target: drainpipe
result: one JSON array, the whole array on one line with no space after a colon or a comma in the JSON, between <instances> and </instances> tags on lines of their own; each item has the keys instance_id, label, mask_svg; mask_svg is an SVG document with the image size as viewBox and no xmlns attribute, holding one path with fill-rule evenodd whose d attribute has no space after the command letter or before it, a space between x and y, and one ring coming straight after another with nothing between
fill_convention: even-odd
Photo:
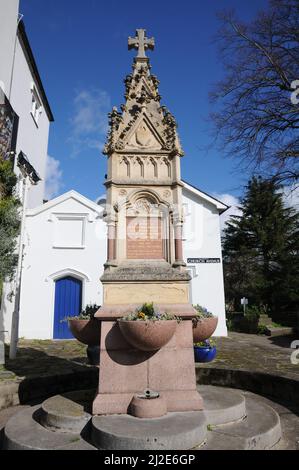
<instances>
[{"instance_id":1,"label":"drainpipe","mask_svg":"<svg viewBox=\"0 0 299 470\"><path fill-rule=\"evenodd\" d=\"M22 184L22 208L21 229L19 239L18 262L15 280L15 300L14 309L12 317L11 334L10 343L9 358L14 359L16 358L18 342L19 324L19 313L21 290L21 284L23 261L24 242L26 214L27 202L28 191L30 183L28 175L24 175L21 180Z\"/></svg>"}]
</instances>

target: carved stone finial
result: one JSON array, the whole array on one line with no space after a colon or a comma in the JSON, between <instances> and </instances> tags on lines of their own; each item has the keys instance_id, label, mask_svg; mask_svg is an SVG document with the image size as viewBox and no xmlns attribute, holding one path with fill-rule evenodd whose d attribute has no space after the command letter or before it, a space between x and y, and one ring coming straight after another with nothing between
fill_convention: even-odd
<instances>
[{"instance_id":1,"label":"carved stone finial","mask_svg":"<svg viewBox=\"0 0 299 470\"><path fill-rule=\"evenodd\" d=\"M128 48L129 50L133 48L137 49L138 51L136 58L137 59L146 59L147 57L145 53L146 50L149 49L153 50L155 45L155 41L153 37L151 38L147 38L146 35L146 30L144 29L137 29L135 38L129 37L128 40Z\"/></svg>"}]
</instances>

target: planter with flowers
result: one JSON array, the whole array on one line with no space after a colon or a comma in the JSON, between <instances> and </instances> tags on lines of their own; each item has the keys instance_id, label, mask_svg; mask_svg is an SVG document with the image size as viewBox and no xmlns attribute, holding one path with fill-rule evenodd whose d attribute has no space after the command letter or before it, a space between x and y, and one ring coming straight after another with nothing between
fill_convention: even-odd
<instances>
[{"instance_id":1,"label":"planter with flowers","mask_svg":"<svg viewBox=\"0 0 299 470\"><path fill-rule=\"evenodd\" d=\"M206 340L212 336L215 331L217 327L218 321L218 317L215 316L205 308L198 305L193 306L197 312L196 316L192 319L193 327L193 339L194 343Z\"/></svg>"},{"instance_id":2,"label":"planter with flowers","mask_svg":"<svg viewBox=\"0 0 299 470\"><path fill-rule=\"evenodd\" d=\"M205 363L210 362L215 358L217 353L216 349L216 345L214 340L210 339L211 340L206 340L195 343L194 344L194 352L195 362Z\"/></svg>"},{"instance_id":3,"label":"planter with flowers","mask_svg":"<svg viewBox=\"0 0 299 470\"><path fill-rule=\"evenodd\" d=\"M130 345L142 351L154 351L158 350L167 344L175 332L179 319L174 316L166 312L162 313L155 308L153 303L145 303L135 311L122 318L118 319L119 327L123 335Z\"/></svg>"},{"instance_id":4,"label":"planter with flowers","mask_svg":"<svg viewBox=\"0 0 299 470\"><path fill-rule=\"evenodd\" d=\"M100 342L100 321L94 317L95 313L98 311L99 307L98 305L87 305L85 309L78 316L72 317L66 317L65 321L68 321L68 325L70 330L75 338L82 343L91 346L98 346Z\"/></svg>"}]
</instances>

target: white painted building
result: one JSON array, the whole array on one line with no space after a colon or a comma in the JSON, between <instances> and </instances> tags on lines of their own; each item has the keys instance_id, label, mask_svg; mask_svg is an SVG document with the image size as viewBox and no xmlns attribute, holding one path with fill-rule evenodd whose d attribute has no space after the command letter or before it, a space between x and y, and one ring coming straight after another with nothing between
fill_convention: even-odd
<instances>
[{"instance_id":1,"label":"white painted building","mask_svg":"<svg viewBox=\"0 0 299 470\"><path fill-rule=\"evenodd\" d=\"M190 293L191 303L201 305L219 317L218 325L215 335L222 336L226 336L227 332L225 314L225 305L223 271L221 243L220 215L229 208L228 206L198 189L183 181L182 201L185 215L185 222L183 232L183 250L185 261L192 277L190 288Z\"/></svg>"},{"instance_id":2,"label":"white painted building","mask_svg":"<svg viewBox=\"0 0 299 470\"><path fill-rule=\"evenodd\" d=\"M15 172L20 178L19 192L22 202L24 196L22 176L20 172L18 157L22 151L40 178L39 184L28 184L28 193L26 197L26 208L33 208L43 203L44 196L49 129L50 123L54 120L28 39L22 17L19 13L19 0L0 0L0 104L4 107L4 101L10 106L16 115L17 124L11 148L6 149L15 152Z\"/></svg>"},{"instance_id":3,"label":"white painted building","mask_svg":"<svg viewBox=\"0 0 299 470\"><path fill-rule=\"evenodd\" d=\"M20 304L20 322L19 337L45 339L69 337L66 322L60 322L65 316L77 313L88 304L102 305L102 287L100 280L107 257L106 248L106 225L102 218L103 207L89 200L75 191L70 191L34 209L27 211L26 222L25 247L22 274L22 284ZM227 206L184 182L183 201L185 211L184 256L193 279L189 285L192 304L200 304L219 316L219 323L216 334L220 336L226 335L223 280L219 215L226 210ZM12 308L7 300L5 304L5 327L9 331L11 323Z\"/></svg>"},{"instance_id":4,"label":"white painted building","mask_svg":"<svg viewBox=\"0 0 299 470\"><path fill-rule=\"evenodd\" d=\"M19 13L19 0L0 0L0 158L9 159L14 162L14 170L18 178L17 193L22 204L21 231L18 244L19 261L14 281L3 286L3 291L0 316L0 349L2 344L4 330L13 331L12 339L13 347L10 352L11 357L15 357L18 330L19 294L18 296L21 274L25 226L25 211L41 205L44 199L48 145L49 129L53 117L26 32L22 17ZM6 308L14 309L14 327L7 325L7 320L12 321L11 314L4 318ZM13 297L10 303L8 298L12 292Z\"/></svg>"},{"instance_id":5,"label":"white painted building","mask_svg":"<svg viewBox=\"0 0 299 470\"><path fill-rule=\"evenodd\" d=\"M80 285L79 291L70 294L79 295L80 311L82 306L92 303L101 304L101 289L100 278L102 267L106 259L106 225L102 220L101 215L103 208L74 191L70 191L38 207L27 212L26 223L25 244L22 275L22 283L20 303L20 315L19 336L27 338L49 339L63 336L63 332L67 331L67 324L59 322L66 316L76 312L66 310L61 312L55 311L55 288L60 279L73 278L79 281ZM7 300L4 314L5 322L5 329L9 331L11 323L12 308ZM55 326L58 334L54 334Z\"/></svg>"}]
</instances>

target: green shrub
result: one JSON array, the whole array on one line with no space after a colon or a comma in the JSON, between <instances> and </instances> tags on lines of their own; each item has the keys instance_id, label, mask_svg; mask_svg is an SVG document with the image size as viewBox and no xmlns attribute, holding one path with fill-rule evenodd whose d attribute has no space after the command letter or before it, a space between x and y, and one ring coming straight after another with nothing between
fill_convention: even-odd
<instances>
[{"instance_id":1,"label":"green shrub","mask_svg":"<svg viewBox=\"0 0 299 470\"><path fill-rule=\"evenodd\" d=\"M268 331L268 329L266 325L262 324L260 324L259 326L258 324L257 330L257 334L262 335L266 335Z\"/></svg>"}]
</instances>

